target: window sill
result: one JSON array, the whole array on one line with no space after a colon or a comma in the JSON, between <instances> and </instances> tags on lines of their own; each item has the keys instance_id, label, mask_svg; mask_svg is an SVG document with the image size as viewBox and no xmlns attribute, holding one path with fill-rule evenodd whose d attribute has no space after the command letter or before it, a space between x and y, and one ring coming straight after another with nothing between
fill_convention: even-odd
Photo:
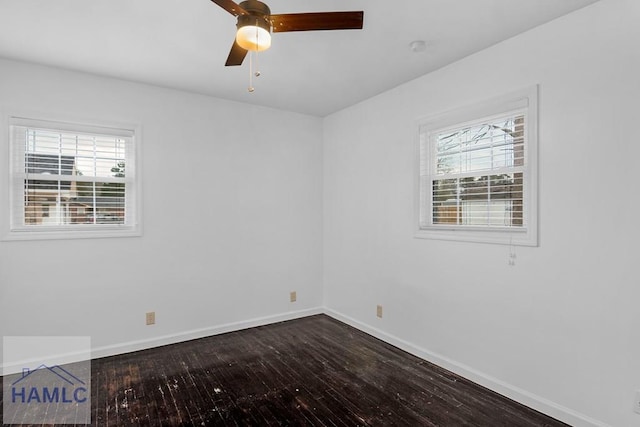
<instances>
[{"instance_id":1,"label":"window sill","mask_svg":"<svg viewBox=\"0 0 640 427\"><path fill-rule=\"evenodd\" d=\"M452 227L434 227L432 228L422 228L417 230L414 235L414 238L424 239L441 240L470 242L521 246L538 246L537 237L531 230L523 229L519 230L489 229L471 229Z\"/></svg>"},{"instance_id":2,"label":"window sill","mask_svg":"<svg viewBox=\"0 0 640 427\"><path fill-rule=\"evenodd\" d=\"M48 240L90 239L107 238L138 237L143 236L140 227L120 226L122 227L107 226L90 230L74 229L52 229L39 231L22 229L9 231L0 240L5 241L25 241Z\"/></svg>"}]
</instances>

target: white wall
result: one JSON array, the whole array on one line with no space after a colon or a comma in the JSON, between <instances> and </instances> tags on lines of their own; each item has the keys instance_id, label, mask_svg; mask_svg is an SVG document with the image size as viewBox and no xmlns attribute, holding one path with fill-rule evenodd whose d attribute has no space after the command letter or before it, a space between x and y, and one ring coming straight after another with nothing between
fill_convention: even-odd
<instances>
[{"instance_id":1,"label":"white wall","mask_svg":"<svg viewBox=\"0 0 640 427\"><path fill-rule=\"evenodd\" d=\"M14 111L53 114L87 120L139 123L143 128L144 234L141 238L23 242L0 242L0 335L91 335L94 347L104 354L312 312L324 302L330 313L508 395L576 425L634 426L640 424L640 416L632 412L634 389L640 389L640 343L635 340L640 322L640 289L634 276L640 238L635 168L640 149L634 127L639 115L640 83L640 3L636 0L605 0L331 116L326 120L83 74L0 60L0 113L5 117ZM518 247L515 267L509 267L507 246L412 239L416 119L535 84L540 84L540 247ZM6 196L7 138L6 119L0 123L0 196ZM144 312L156 310L157 326L144 327ZM384 305L384 319L375 318L375 304ZM298 290L298 303L288 303L289 290ZM6 220L7 206L0 206L0 220ZM198 202L197 213L188 207Z\"/></svg>"},{"instance_id":2,"label":"white wall","mask_svg":"<svg viewBox=\"0 0 640 427\"><path fill-rule=\"evenodd\" d=\"M142 126L143 237L127 238L0 242L0 335L90 335L96 355L107 354L305 314L322 305L322 230L322 123L319 118L256 107L171 90L27 64L0 60L0 169L1 221L6 221L8 149L6 116L14 112L53 115L87 121L133 123ZM145 326L145 311L156 311L156 326ZM297 290L298 302L289 303L289 291Z\"/></svg>"},{"instance_id":3,"label":"white wall","mask_svg":"<svg viewBox=\"0 0 640 427\"><path fill-rule=\"evenodd\" d=\"M637 160L640 156L637 127L640 110L640 2L636 0L604 0L324 119L324 263L325 304L334 315L575 425L607 425L624 427L640 425L640 415L633 413L634 390L640 389L640 308L640 288L636 272L640 234L638 222ZM507 246L412 239L414 198L414 152L419 118L521 89L540 83L540 179L540 246L516 248L516 266L509 267ZM376 303L384 306L384 318L376 318Z\"/></svg>"}]
</instances>

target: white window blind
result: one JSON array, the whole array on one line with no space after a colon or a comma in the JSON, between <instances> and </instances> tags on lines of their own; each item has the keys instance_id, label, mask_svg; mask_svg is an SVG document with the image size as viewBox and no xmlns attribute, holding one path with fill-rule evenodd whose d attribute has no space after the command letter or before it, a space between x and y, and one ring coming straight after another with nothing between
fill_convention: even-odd
<instances>
[{"instance_id":1,"label":"white window blind","mask_svg":"<svg viewBox=\"0 0 640 427\"><path fill-rule=\"evenodd\" d=\"M105 128L14 118L10 122L11 146L11 171L10 232L14 235L26 235L34 233L42 235L79 235L86 238L97 231L107 234L137 230L136 200L135 137L133 130Z\"/></svg>"},{"instance_id":2,"label":"white window blind","mask_svg":"<svg viewBox=\"0 0 640 427\"><path fill-rule=\"evenodd\" d=\"M524 169L524 132L525 122L524 115L520 112L509 116L497 118L458 128L443 130L429 135L428 147L423 152L423 164L429 166L420 174L431 191L424 193L430 199L423 201L431 206L430 212L424 208L420 226L445 225L499 227L523 227L523 198L522 177Z\"/></svg>"},{"instance_id":3,"label":"white window blind","mask_svg":"<svg viewBox=\"0 0 640 427\"><path fill-rule=\"evenodd\" d=\"M514 97L496 100L464 110L445 114L425 120L420 126L419 154L418 237L533 245L537 244L536 174L537 142L536 89Z\"/></svg>"}]
</instances>

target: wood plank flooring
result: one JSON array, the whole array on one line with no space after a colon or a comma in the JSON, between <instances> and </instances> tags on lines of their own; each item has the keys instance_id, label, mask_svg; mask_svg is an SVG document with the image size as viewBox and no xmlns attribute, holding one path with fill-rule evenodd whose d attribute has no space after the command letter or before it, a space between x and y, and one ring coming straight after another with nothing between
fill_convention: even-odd
<instances>
[{"instance_id":1,"label":"wood plank flooring","mask_svg":"<svg viewBox=\"0 0 640 427\"><path fill-rule=\"evenodd\" d=\"M402 351L325 315L318 315L305 318L92 361L92 423L96 426L420 426L560 427L565 424L512 401L452 373Z\"/></svg>"}]
</instances>

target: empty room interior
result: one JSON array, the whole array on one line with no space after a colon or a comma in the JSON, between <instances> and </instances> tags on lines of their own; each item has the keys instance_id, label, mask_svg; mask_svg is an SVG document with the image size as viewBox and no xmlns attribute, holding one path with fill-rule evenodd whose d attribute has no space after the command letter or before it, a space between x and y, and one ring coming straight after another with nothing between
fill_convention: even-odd
<instances>
[{"instance_id":1,"label":"empty room interior","mask_svg":"<svg viewBox=\"0 0 640 427\"><path fill-rule=\"evenodd\" d=\"M0 325L3 377L16 374L32 359L13 357L14 337L88 337L91 363L91 425L320 425L535 426L640 427L640 288L633 264L638 261L640 191L635 190L640 152L639 135L632 132L640 112L640 0L268 1L186 0L47 1L0 2ZM235 31L247 17L255 25L256 48L244 47ZM84 359L69 349L64 357Z\"/></svg>"}]
</instances>

